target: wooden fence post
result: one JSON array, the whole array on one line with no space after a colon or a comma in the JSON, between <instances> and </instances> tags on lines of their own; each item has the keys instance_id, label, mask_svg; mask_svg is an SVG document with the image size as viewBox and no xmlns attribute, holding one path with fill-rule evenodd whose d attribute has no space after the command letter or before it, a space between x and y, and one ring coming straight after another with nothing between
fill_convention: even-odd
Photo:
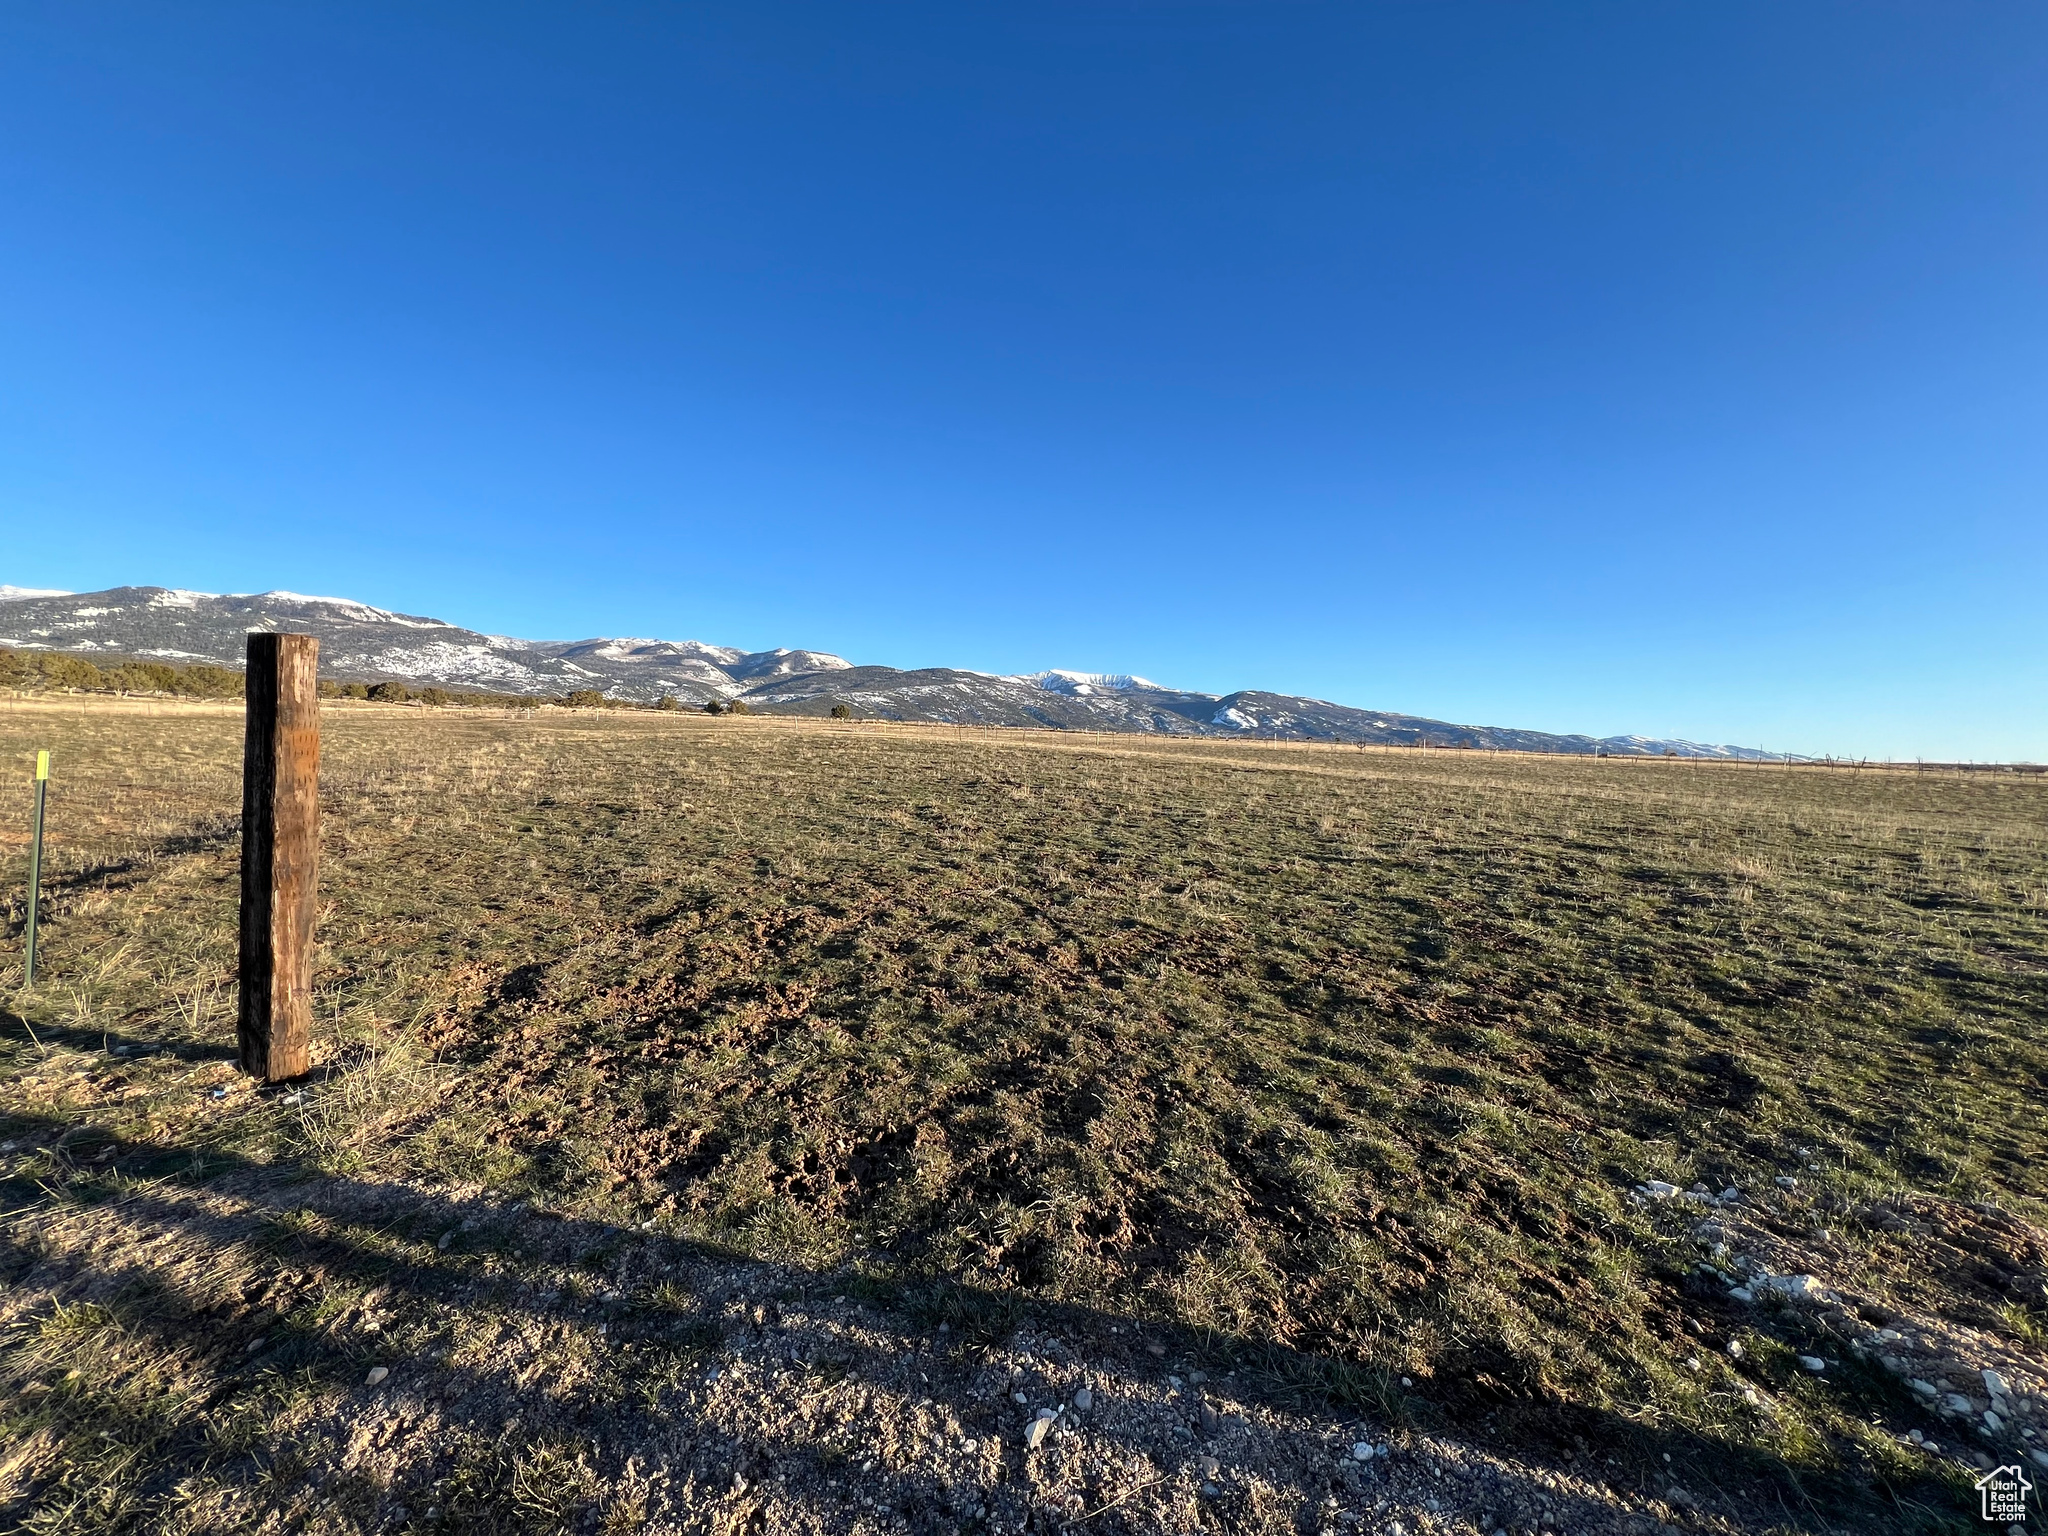
<instances>
[{"instance_id":1,"label":"wooden fence post","mask_svg":"<svg viewBox=\"0 0 2048 1536\"><path fill-rule=\"evenodd\" d=\"M310 1068L311 977L318 847L318 751L317 638L312 635L253 633L247 637L246 707L241 885L238 1040L242 1070L272 1083L300 1075Z\"/></svg>"}]
</instances>

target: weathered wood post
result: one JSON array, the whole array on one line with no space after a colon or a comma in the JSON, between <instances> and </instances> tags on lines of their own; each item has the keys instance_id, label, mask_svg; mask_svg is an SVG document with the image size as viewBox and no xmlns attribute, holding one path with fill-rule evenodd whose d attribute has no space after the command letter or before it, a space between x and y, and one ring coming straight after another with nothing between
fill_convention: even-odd
<instances>
[{"instance_id":1,"label":"weathered wood post","mask_svg":"<svg viewBox=\"0 0 2048 1536\"><path fill-rule=\"evenodd\" d=\"M318 847L318 751L317 637L300 634L251 633L247 638L246 707L241 884L238 1036L241 1069L273 1083L300 1075L310 1069L311 977Z\"/></svg>"}]
</instances>

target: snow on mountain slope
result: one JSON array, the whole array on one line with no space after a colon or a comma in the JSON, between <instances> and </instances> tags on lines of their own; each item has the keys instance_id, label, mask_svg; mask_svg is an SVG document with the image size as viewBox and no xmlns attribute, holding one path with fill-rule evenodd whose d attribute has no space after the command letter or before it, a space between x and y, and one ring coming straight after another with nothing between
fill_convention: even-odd
<instances>
[{"instance_id":1,"label":"snow on mountain slope","mask_svg":"<svg viewBox=\"0 0 2048 1536\"><path fill-rule=\"evenodd\" d=\"M405 615L377 608L348 599L297 594L285 591L273 591L255 595L251 601L265 606L268 611L280 613L327 613L338 619L368 624L392 624L423 629L450 629L454 627L442 621ZM167 595L163 604L192 607L208 594L180 592Z\"/></svg>"},{"instance_id":2,"label":"snow on mountain slope","mask_svg":"<svg viewBox=\"0 0 2048 1536\"><path fill-rule=\"evenodd\" d=\"M748 681L851 669L852 664L837 656L827 653L780 648L770 651L737 656L726 669L735 679Z\"/></svg>"},{"instance_id":3,"label":"snow on mountain slope","mask_svg":"<svg viewBox=\"0 0 2048 1536\"><path fill-rule=\"evenodd\" d=\"M723 667L737 661L745 654L733 648L714 646L694 641L674 642L654 639L617 638L584 640L573 642L516 642L538 651L573 660L613 661L631 664L672 661L699 662L716 667Z\"/></svg>"},{"instance_id":4,"label":"snow on mountain slope","mask_svg":"<svg viewBox=\"0 0 2048 1536\"><path fill-rule=\"evenodd\" d=\"M1163 690L1073 694L1045 689L1030 679L943 668L902 671L883 667L857 667L842 671L803 675L755 687L746 696L750 704L820 714L836 703L846 703L861 713L896 719L925 719L959 724L1037 726L1054 728L1184 734L1196 733L1195 706L1208 697Z\"/></svg>"},{"instance_id":5,"label":"snow on mountain slope","mask_svg":"<svg viewBox=\"0 0 2048 1536\"><path fill-rule=\"evenodd\" d=\"M1087 697L1102 692L1167 691L1162 686L1142 678L1128 675L1082 672L1063 669L1051 669L1037 673L1021 676L1013 680L1035 685L1045 690L1080 697Z\"/></svg>"},{"instance_id":6,"label":"snow on mountain slope","mask_svg":"<svg viewBox=\"0 0 2048 1536\"><path fill-rule=\"evenodd\" d=\"M390 680L540 696L590 689L645 703L670 695L687 704L742 697L761 710L825 714L837 703L879 718L1188 736L1243 737L1571 753L1759 758L1759 750L1636 737L1603 738L1462 725L1253 690L1220 696L1176 689L1130 675L1058 669L1011 677L943 667L907 670L853 664L827 652L782 648L751 653L698 641L621 637L538 642L471 631L436 619L398 613L348 599L282 592L219 595L156 587L127 587L82 594L0 586L0 645L240 666L251 630L295 630L320 636L322 674L342 680Z\"/></svg>"},{"instance_id":7,"label":"snow on mountain slope","mask_svg":"<svg viewBox=\"0 0 2048 1536\"><path fill-rule=\"evenodd\" d=\"M1667 755L1690 758L1745 759L1772 758L1778 756L1758 750L1722 745L1703 744L1681 739L1661 739L1631 735L1600 738L1597 747L1616 754Z\"/></svg>"},{"instance_id":8,"label":"snow on mountain slope","mask_svg":"<svg viewBox=\"0 0 2048 1536\"><path fill-rule=\"evenodd\" d=\"M141 586L85 594L33 593L0 599L0 645L240 666L248 631L290 629L321 637L323 674L361 681L397 680L540 696L592 688L649 702L668 694L694 704L743 692L748 678L801 667L846 667L844 660L821 653L786 651L750 653L700 642L602 638L578 641L530 641L470 631L440 620L386 610L352 600L283 592L220 595Z\"/></svg>"}]
</instances>

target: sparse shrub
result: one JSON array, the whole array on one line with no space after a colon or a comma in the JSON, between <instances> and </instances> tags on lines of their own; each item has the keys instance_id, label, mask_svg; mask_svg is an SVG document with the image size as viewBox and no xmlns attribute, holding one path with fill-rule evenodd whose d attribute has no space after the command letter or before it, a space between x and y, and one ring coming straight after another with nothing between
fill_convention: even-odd
<instances>
[{"instance_id":1,"label":"sparse shrub","mask_svg":"<svg viewBox=\"0 0 2048 1536\"><path fill-rule=\"evenodd\" d=\"M210 698L238 698L244 695L244 677L241 671L203 664L194 664L177 669L173 691L190 696Z\"/></svg>"},{"instance_id":2,"label":"sparse shrub","mask_svg":"<svg viewBox=\"0 0 2048 1536\"><path fill-rule=\"evenodd\" d=\"M131 662L106 671L106 680L109 685L122 692L172 692L177 681L177 669L159 663Z\"/></svg>"},{"instance_id":3,"label":"sparse shrub","mask_svg":"<svg viewBox=\"0 0 2048 1536\"><path fill-rule=\"evenodd\" d=\"M340 696L345 698L359 700L367 700L370 696L370 687L362 682L354 682L341 685Z\"/></svg>"},{"instance_id":4,"label":"sparse shrub","mask_svg":"<svg viewBox=\"0 0 2048 1536\"><path fill-rule=\"evenodd\" d=\"M583 689L570 692L563 702L568 706L574 708L601 708L606 706L609 701L603 691L592 689Z\"/></svg>"},{"instance_id":5,"label":"sparse shrub","mask_svg":"<svg viewBox=\"0 0 2048 1536\"><path fill-rule=\"evenodd\" d=\"M749 705L742 699L735 699L730 701L728 708L730 713L738 715L746 715L752 712Z\"/></svg>"},{"instance_id":6,"label":"sparse shrub","mask_svg":"<svg viewBox=\"0 0 2048 1536\"><path fill-rule=\"evenodd\" d=\"M832 705L830 712L832 718L842 720L850 719L852 715L851 707L847 704L842 702Z\"/></svg>"},{"instance_id":7,"label":"sparse shrub","mask_svg":"<svg viewBox=\"0 0 2048 1536\"><path fill-rule=\"evenodd\" d=\"M400 703L409 702L414 696L403 683L391 681L379 683L369 688L368 696L371 700L388 703Z\"/></svg>"},{"instance_id":8,"label":"sparse shrub","mask_svg":"<svg viewBox=\"0 0 2048 1536\"><path fill-rule=\"evenodd\" d=\"M656 704L655 709L666 712L673 712L679 709L678 702L673 695L664 694Z\"/></svg>"}]
</instances>

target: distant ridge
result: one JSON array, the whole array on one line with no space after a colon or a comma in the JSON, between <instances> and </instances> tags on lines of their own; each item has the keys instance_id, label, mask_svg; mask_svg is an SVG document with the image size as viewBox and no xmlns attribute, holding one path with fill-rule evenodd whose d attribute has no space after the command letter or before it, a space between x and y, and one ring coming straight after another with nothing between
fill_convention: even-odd
<instances>
[{"instance_id":1,"label":"distant ridge","mask_svg":"<svg viewBox=\"0 0 2048 1536\"><path fill-rule=\"evenodd\" d=\"M908 670L852 664L833 653L787 647L753 653L693 640L623 638L541 641L490 635L348 599L281 592L219 595L158 587L124 587L83 594L0 585L0 646L241 666L248 631L291 629L321 636L323 674L342 681L399 681L540 697L593 689L624 700L653 702L667 695L689 705L737 698L768 712L825 714L842 703L861 715L900 720L1178 735L1445 746L1561 753L1769 760L1782 756L1754 749L1634 736L1600 738L1456 724L1250 689L1220 696L1176 689L1131 675L1052 669L1016 677L945 668Z\"/></svg>"},{"instance_id":2,"label":"distant ridge","mask_svg":"<svg viewBox=\"0 0 2048 1536\"><path fill-rule=\"evenodd\" d=\"M248 595L219 595L155 587L124 587L96 593L14 595L16 589L0 590L0 645L240 666L247 631L292 629L320 635L324 674L355 681L395 680L541 696L594 688L624 698L653 700L667 694L695 703L737 696L758 680L846 668L847 662L826 653L782 650L754 653L692 641L604 638L569 641L528 641L470 631L440 620L390 611L350 599L277 592Z\"/></svg>"}]
</instances>

